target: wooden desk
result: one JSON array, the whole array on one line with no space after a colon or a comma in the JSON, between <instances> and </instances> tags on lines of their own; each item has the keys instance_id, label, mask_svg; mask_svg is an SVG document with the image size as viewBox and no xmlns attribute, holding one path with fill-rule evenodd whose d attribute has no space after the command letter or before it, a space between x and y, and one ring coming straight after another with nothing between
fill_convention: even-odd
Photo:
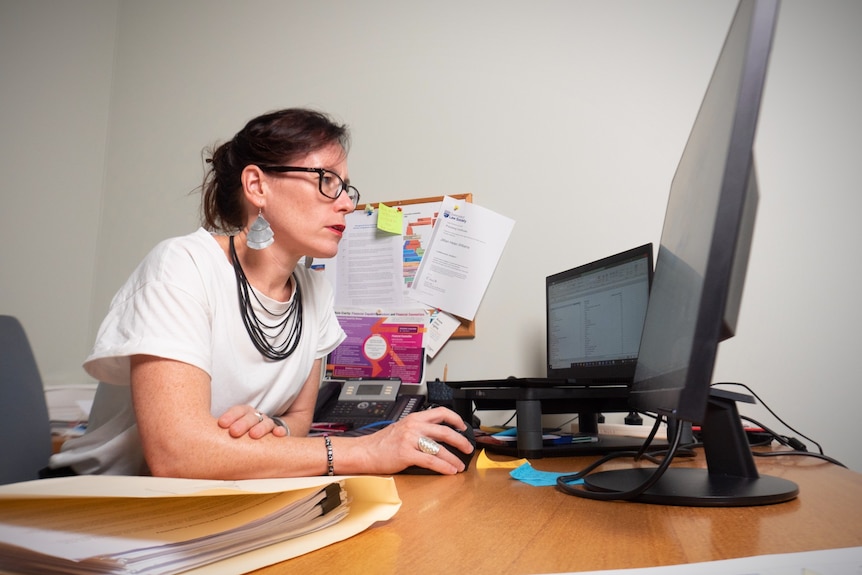
<instances>
[{"instance_id":1,"label":"wooden desk","mask_svg":"<svg viewBox=\"0 0 862 575\"><path fill-rule=\"evenodd\" d=\"M812 458L756 458L760 472L793 480L800 486L800 497L790 502L770 506L743 508L695 508L587 500L567 495L552 487L535 487L510 479L506 469L477 470L472 463L469 471L454 477L430 476L396 476L396 483L403 505L394 518L342 542L255 572L256 575L288 573L437 574L443 573L488 574L526 574L640 567L698 562L758 555L858 546L862 544L862 475ZM571 472L580 469L591 458L548 458L531 461L536 469ZM703 465L702 459L684 465ZM604 467L625 467L631 464L623 463Z\"/></svg>"}]
</instances>

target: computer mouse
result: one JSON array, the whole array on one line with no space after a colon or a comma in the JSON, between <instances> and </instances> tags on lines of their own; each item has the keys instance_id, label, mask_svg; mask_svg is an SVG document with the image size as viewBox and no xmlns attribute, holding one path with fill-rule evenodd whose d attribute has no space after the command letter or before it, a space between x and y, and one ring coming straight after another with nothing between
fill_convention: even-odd
<instances>
[{"instance_id":1,"label":"computer mouse","mask_svg":"<svg viewBox=\"0 0 862 575\"><path fill-rule=\"evenodd\" d=\"M467 470L475 452L476 443L472 425L465 424L466 429L462 430L455 430L469 440L474 449L472 453L465 453L443 442L437 442L444 448L448 450L455 455L464 463L465 467L464 471L468 471ZM436 475L440 473L430 469L418 466L410 466L399 473L405 474ZM452 426L444 423L447 427L454 429Z\"/></svg>"}]
</instances>

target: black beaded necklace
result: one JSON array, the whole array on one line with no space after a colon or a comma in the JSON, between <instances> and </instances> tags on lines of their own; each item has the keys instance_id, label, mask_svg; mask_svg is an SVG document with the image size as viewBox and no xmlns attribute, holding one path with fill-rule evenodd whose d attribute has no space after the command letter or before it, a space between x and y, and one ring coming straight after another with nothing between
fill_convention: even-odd
<instances>
[{"instance_id":1,"label":"black beaded necklace","mask_svg":"<svg viewBox=\"0 0 862 575\"><path fill-rule=\"evenodd\" d=\"M301 338L302 326L302 298L300 286L295 274L292 276L295 287L294 298L283 312L276 314L265 307L249 284L238 258L234 242L234 236L229 237L230 254L236 277L241 315L246 329L255 347L267 358L278 361L286 359L294 352ZM252 297L256 301L262 310L278 321L272 325L261 320L254 311ZM275 343L283 338L280 344ZM287 329L287 335L283 335Z\"/></svg>"}]
</instances>

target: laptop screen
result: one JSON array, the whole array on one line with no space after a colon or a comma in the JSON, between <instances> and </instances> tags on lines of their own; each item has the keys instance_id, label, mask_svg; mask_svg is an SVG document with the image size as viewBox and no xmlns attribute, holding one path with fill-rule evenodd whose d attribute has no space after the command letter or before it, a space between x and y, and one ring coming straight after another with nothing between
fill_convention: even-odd
<instances>
[{"instance_id":1,"label":"laptop screen","mask_svg":"<svg viewBox=\"0 0 862 575\"><path fill-rule=\"evenodd\" d=\"M564 378L575 384L627 384L632 381L635 369L653 273L653 253L652 244L645 245L546 277L547 373L548 378Z\"/></svg>"}]
</instances>

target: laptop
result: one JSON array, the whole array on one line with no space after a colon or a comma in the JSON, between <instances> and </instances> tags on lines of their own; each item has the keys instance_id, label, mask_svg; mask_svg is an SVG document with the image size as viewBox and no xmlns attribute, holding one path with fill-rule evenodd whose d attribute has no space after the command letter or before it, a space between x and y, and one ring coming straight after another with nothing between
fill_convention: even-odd
<instances>
[{"instance_id":1,"label":"laptop","mask_svg":"<svg viewBox=\"0 0 862 575\"><path fill-rule=\"evenodd\" d=\"M546 377L513 377L502 379L445 382L452 388L540 387L587 387L628 386L633 379L653 275L653 245L650 243L545 277L546 340Z\"/></svg>"}]
</instances>

